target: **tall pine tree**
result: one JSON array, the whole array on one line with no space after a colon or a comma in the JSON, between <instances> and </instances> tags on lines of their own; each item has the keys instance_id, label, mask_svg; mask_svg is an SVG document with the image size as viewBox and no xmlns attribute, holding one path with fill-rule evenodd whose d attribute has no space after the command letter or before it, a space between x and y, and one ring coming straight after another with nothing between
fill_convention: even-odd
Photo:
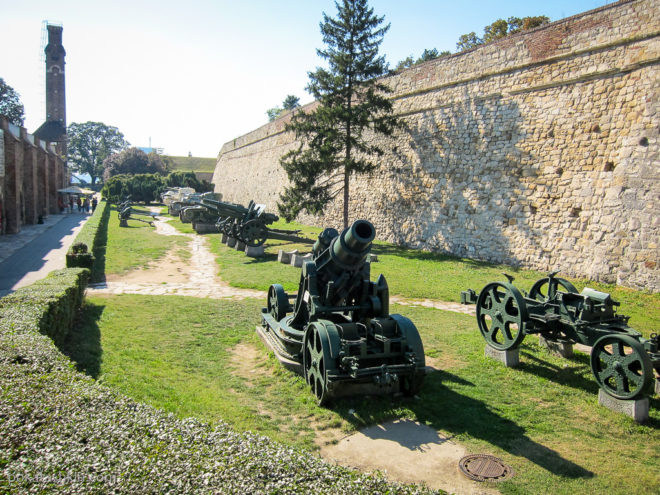
<instances>
[{"instance_id":1,"label":"tall pine tree","mask_svg":"<svg viewBox=\"0 0 660 495\"><path fill-rule=\"evenodd\" d=\"M300 211L304 210L312 214L321 214L329 201L343 193L343 226L348 227L349 181L351 175L368 173L377 167L370 157L383 155L383 149L365 139L365 131L390 136L398 125L398 120L393 114L391 102L386 96L391 90L377 79L389 71L384 56L379 56L378 49L390 24L382 26L384 18L376 16L365 0L342 0L341 5L336 1L337 17L332 19L324 13L320 26L326 48L317 50L318 55L328 61L328 68L319 68L308 74L310 81L306 90L315 97L318 105L306 112L300 111L294 115L287 129L295 132L299 146L283 156L280 161L291 183L280 196L278 207L281 215L288 220L295 218Z\"/></svg>"}]
</instances>

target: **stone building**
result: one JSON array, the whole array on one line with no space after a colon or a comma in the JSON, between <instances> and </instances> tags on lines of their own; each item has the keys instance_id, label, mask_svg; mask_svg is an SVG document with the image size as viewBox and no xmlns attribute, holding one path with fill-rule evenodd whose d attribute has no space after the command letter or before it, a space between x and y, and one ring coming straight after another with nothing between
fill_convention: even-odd
<instances>
[{"instance_id":1,"label":"stone building","mask_svg":"<svg viewBox=\"0 0 660 495\"><path fill-rule=\"evenodd\" d=\"M382 80L391 87L395 112L407 125L394 139L375 138L387 152L374 174L351 178L350 219L365 218L374 222L380 239L406 246L541 270L560 269L564 275L582 277L660 292L660 76L660 11L657 0L624 0L485 45L403 70ZM214 176L215 189L227 200L246 203L251 198L273 210L287 180L278 159L296 144L292 133L285 132L286 116L223 145ZM341 227L341 202L331 204L322 218L301 217L302 221L324 226Z\"/></svg>"},{"instance_id":2,"label":"stone building","mask_svg":"<svg viewBox=\"0 0 660 495\"><path fill-rule=\"evenodd\" d=\"M59 154L54 143L43 141L28 133L26 129L12 124L4 117L0 116L0 234L18 233L22 225L39 223L39 219L51 214L59 213L57 201L57 190L67 186L68 179L66 164Z\"/></svg>"},{"instance_id":3,"label":"stone building","mask_svg":"<svg viewBox=\"0 0 660 495\"><path fill-rule=\"evenodd\" d=\"M62 45L62 26L48 25L48 44L45 49L46 59L46 103L47 119L33 134L29 134L26 129L12 124L4 117L0 116L0 234L16 233L20 231L22 225L36 223L49 214L59 213L57 190L66 187L69 179L66 163L66 109L64 67L65 50Z\"/></svg>"}]
</instances>

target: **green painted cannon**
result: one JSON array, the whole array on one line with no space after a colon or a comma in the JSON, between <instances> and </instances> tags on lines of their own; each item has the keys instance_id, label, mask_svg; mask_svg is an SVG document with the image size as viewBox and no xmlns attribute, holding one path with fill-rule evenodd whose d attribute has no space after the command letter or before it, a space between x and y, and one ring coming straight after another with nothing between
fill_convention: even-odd
<instances>
[{"instance_id":1,"label":"green painted cannon","mask_svg":"<svg viewBox=\"0 0 660 495\"><path fill-rule=\"evenodd\" d=\"M204 196L201 200L201 204L218 215L216 225L219 232L236 239L251 247L255 247L263 245L267 239L289 240L295 242L312 242L307 239L298 236L299 230L271 229L267 226L280 219L277 215L265 211L265 206L257 204L251 200L247 208L239 204L223 202Z\"/></svg>"},{"instance_id":2,"label":"green painted cannon","mask_svg":"<svg viewBox=\"0 0 660 495\"><path fill-rule=\"evenodd\" d=\"M486 285L478 295L471 288L461 293L461 302L465 304L476 304L477 323L480 331L489 346L499 350L508 350L517 348L527 334L538 334L549 341L584 344L591 347L591 369L599 386L608 394L619 399L633 399L643 395L654 379L654 368L660 375L660 338L654 333L647 340L637 331L628 326L629 317L617 314L614 308L620 305L609 294L588 288L579 293L569 281L555 276L559 272L553 272L532 286L528 294L512 285L513 277L506 275L508 282L493 282Z\"/></svg>"},{"instance_id":3,"label":"green painted cannon","mask_svg":"<svg viewBox=\"0 0 660 495\"><path fill-rule=\"evenodd\" d=\"M131 202L130 197L118 204L117 209L118 213L118 217L120 221L120 227L128 227L127 221L130 219L150 224L150 225L154 227L153 218L157 215L151 212L146 212L139 210L134 209ZM138 218L133 217L132 215L141 215L150 216L152 220L146 220Z\"/></svg>"},{"instance_id":4,"label":"green painted cannon","mask_svg":"<svg viewBox=\"0 0 660 495\"><path fill-rule=\"evenodd\" d=\"M367 391L375 387L386 392L403 392L406 396L419 392L425 373L425 358L423 344L415 325L406 317L396 314L389 315L389 290L384 276L380 275L375 282L370 280L370 263L367 259L375 233L373 225L365 220L358 220L340 234L334 229L324 229L312 248L313 258L302 265L298 294L288 295L279 283L270 286L266 307L262 311L262 324L257 329L262 339L273 351L284 366L304 376L319 404L324 404L330 397L354 393L361 388Z\"/></svg>"}]
</instances>

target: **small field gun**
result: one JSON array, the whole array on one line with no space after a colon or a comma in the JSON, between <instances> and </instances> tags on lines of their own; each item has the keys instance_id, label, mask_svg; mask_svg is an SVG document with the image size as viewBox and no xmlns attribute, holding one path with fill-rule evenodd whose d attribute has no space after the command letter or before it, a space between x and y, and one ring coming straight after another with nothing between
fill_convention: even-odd
<instances>
[{"instance_id":1,"label":"small field gun","mask_svg":"<svg viewBox=\"0 0 660 495\"><path fill-rule=\"evenodd\" d=\"M154 226L153 219L156 215L151 212L146 212L138 210L134 210L129 196L122 202L118 204L117 208L118 212L118 216L120 223L120 227L129 227L127 222L129 219L147 223L152 226ZM138 215L143 215L150 216L152 220L146 220L132 217L133 214Z\"/></svg>"},{"instance_id":2,"label":"small field gun","mask_svg":"<svg viewBox=\"0 0 660 495\"><path fill-rule=\"evenodd\" d=\"M538 334L549 341L584 344L591 347L590 363L592 372L599 386L608 394L619 399L632 399L642 396L654 379L654 370L660 374L660 338L654 333L647 340L637 331L628 326L629 317L616 314L615 307L620 306L609 294L585 287L580 294L569 281L555 276L559 272L551 272L548 277L536 281L528 294L513 286L513 277L506 275L508 282L493 282L486 285L478 295L471 289L461 292L461 303L466 304L476 304L477 323L480 331L489 346L499 350L508 350L517 348L527 334Z\"/></svg>"},{"instance_id":3,"label":"small field gun","mask_svg":"<svg viewBox=\"0 0 660 495\"><path fill-rule=\"evenodd\" d=\"M355 384L402 391L407 396L418 392L422 384L425 371L425 358L423 345L416 327L408 318L397 314L389 315L389 289L382 273L375 282L370 281L370 263L367 259L375 233L373 225L365 220L358 220L340 234L334 229L325 229L313 246L313 259L302 265L298 294L289 296L279 284L270 285L266 307L262 311L262 324L258 329L259 334L284 366L303 375L320 405L325 403L330 397L352 392Z\"/></svg>"}]
</instances>

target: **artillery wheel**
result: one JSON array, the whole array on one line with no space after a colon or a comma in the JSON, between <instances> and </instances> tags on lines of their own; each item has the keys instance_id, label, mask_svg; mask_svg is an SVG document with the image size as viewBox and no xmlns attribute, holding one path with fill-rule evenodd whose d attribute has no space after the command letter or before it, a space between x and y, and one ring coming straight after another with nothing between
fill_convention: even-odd
<instances>
[{"instance_id":1,"label":"artillery wheel","mask_svg":"<svg viewBox=\"0 0 660 495\"><path fill-rule=\"evenodd\" d=\"M322 326L319 322L314 322L308 326L304 336L303 347L303 368L305 381L310 386L319 406L325 405L329 397L327 369L330 359L330 355L329 350L330 346L326 332L321 330Z\"/></svg>"},{"instance_id":2,"label":"artillery wheel","mask_svg":"<svg viewBox=\"0 0 660 495\"><path fill-rule=\"evenodd\" d=\"M267 307L268 313L277 321L281 321L286 315L288 309L289 311L289 304L287 295L281 284L274 284L270 286L268 293Z\"/></svg>"},{"instance_id":3,"label":"artillery wheel","mask_svg":"<svg viewBox=\"0 0 660 495\"><path fill-rule=\"evenodd\" d=\"M498 350L507 350L516 348L522 341L524 337L524 325L527 320L527 311L523 297L519 290L512 285L501 282L494 282L485 286L478 297L476 310L478 325L481 333L488 345Z\"/></svg>"},{"instance_id":4,"label":"artillery wheel","mask_svg":"<svg viewBox=\"0 0 660 495\"><path fill-rule=\"evenodd\" d=\"M553 299L558 289L560 289L568 293L578 293L577 289L569 281L562 278L549 277L541 279L534 283L529 293L529 298L532 299L543 302Z\"/></svg>"},{"instance_id":5,"label":"artillery wheel","mask_svg":"<svg viewBox=\"0 0 660 495\"><path fill-rule=\"evenodd\" d=\"M592 371L599 386L608 394L618 399L632 399L642 394L653 378L653 368L650 358L639 341L628 335L612 334L604 336L597 340L592 348L590 361Z\"/></svg>"},{"instance_id":6,"label":"artillery wheel","mask_svg":"<svg viewBox=\"0 0 660 495\"><path fill-rule=\"evenodd\" d=\"M257 220L250 220L241 226L239 237L247 246L256 247L263 245L267 239L268 235L268 229L263 224L263 223Z\"/></svg>"}]
</instances>

